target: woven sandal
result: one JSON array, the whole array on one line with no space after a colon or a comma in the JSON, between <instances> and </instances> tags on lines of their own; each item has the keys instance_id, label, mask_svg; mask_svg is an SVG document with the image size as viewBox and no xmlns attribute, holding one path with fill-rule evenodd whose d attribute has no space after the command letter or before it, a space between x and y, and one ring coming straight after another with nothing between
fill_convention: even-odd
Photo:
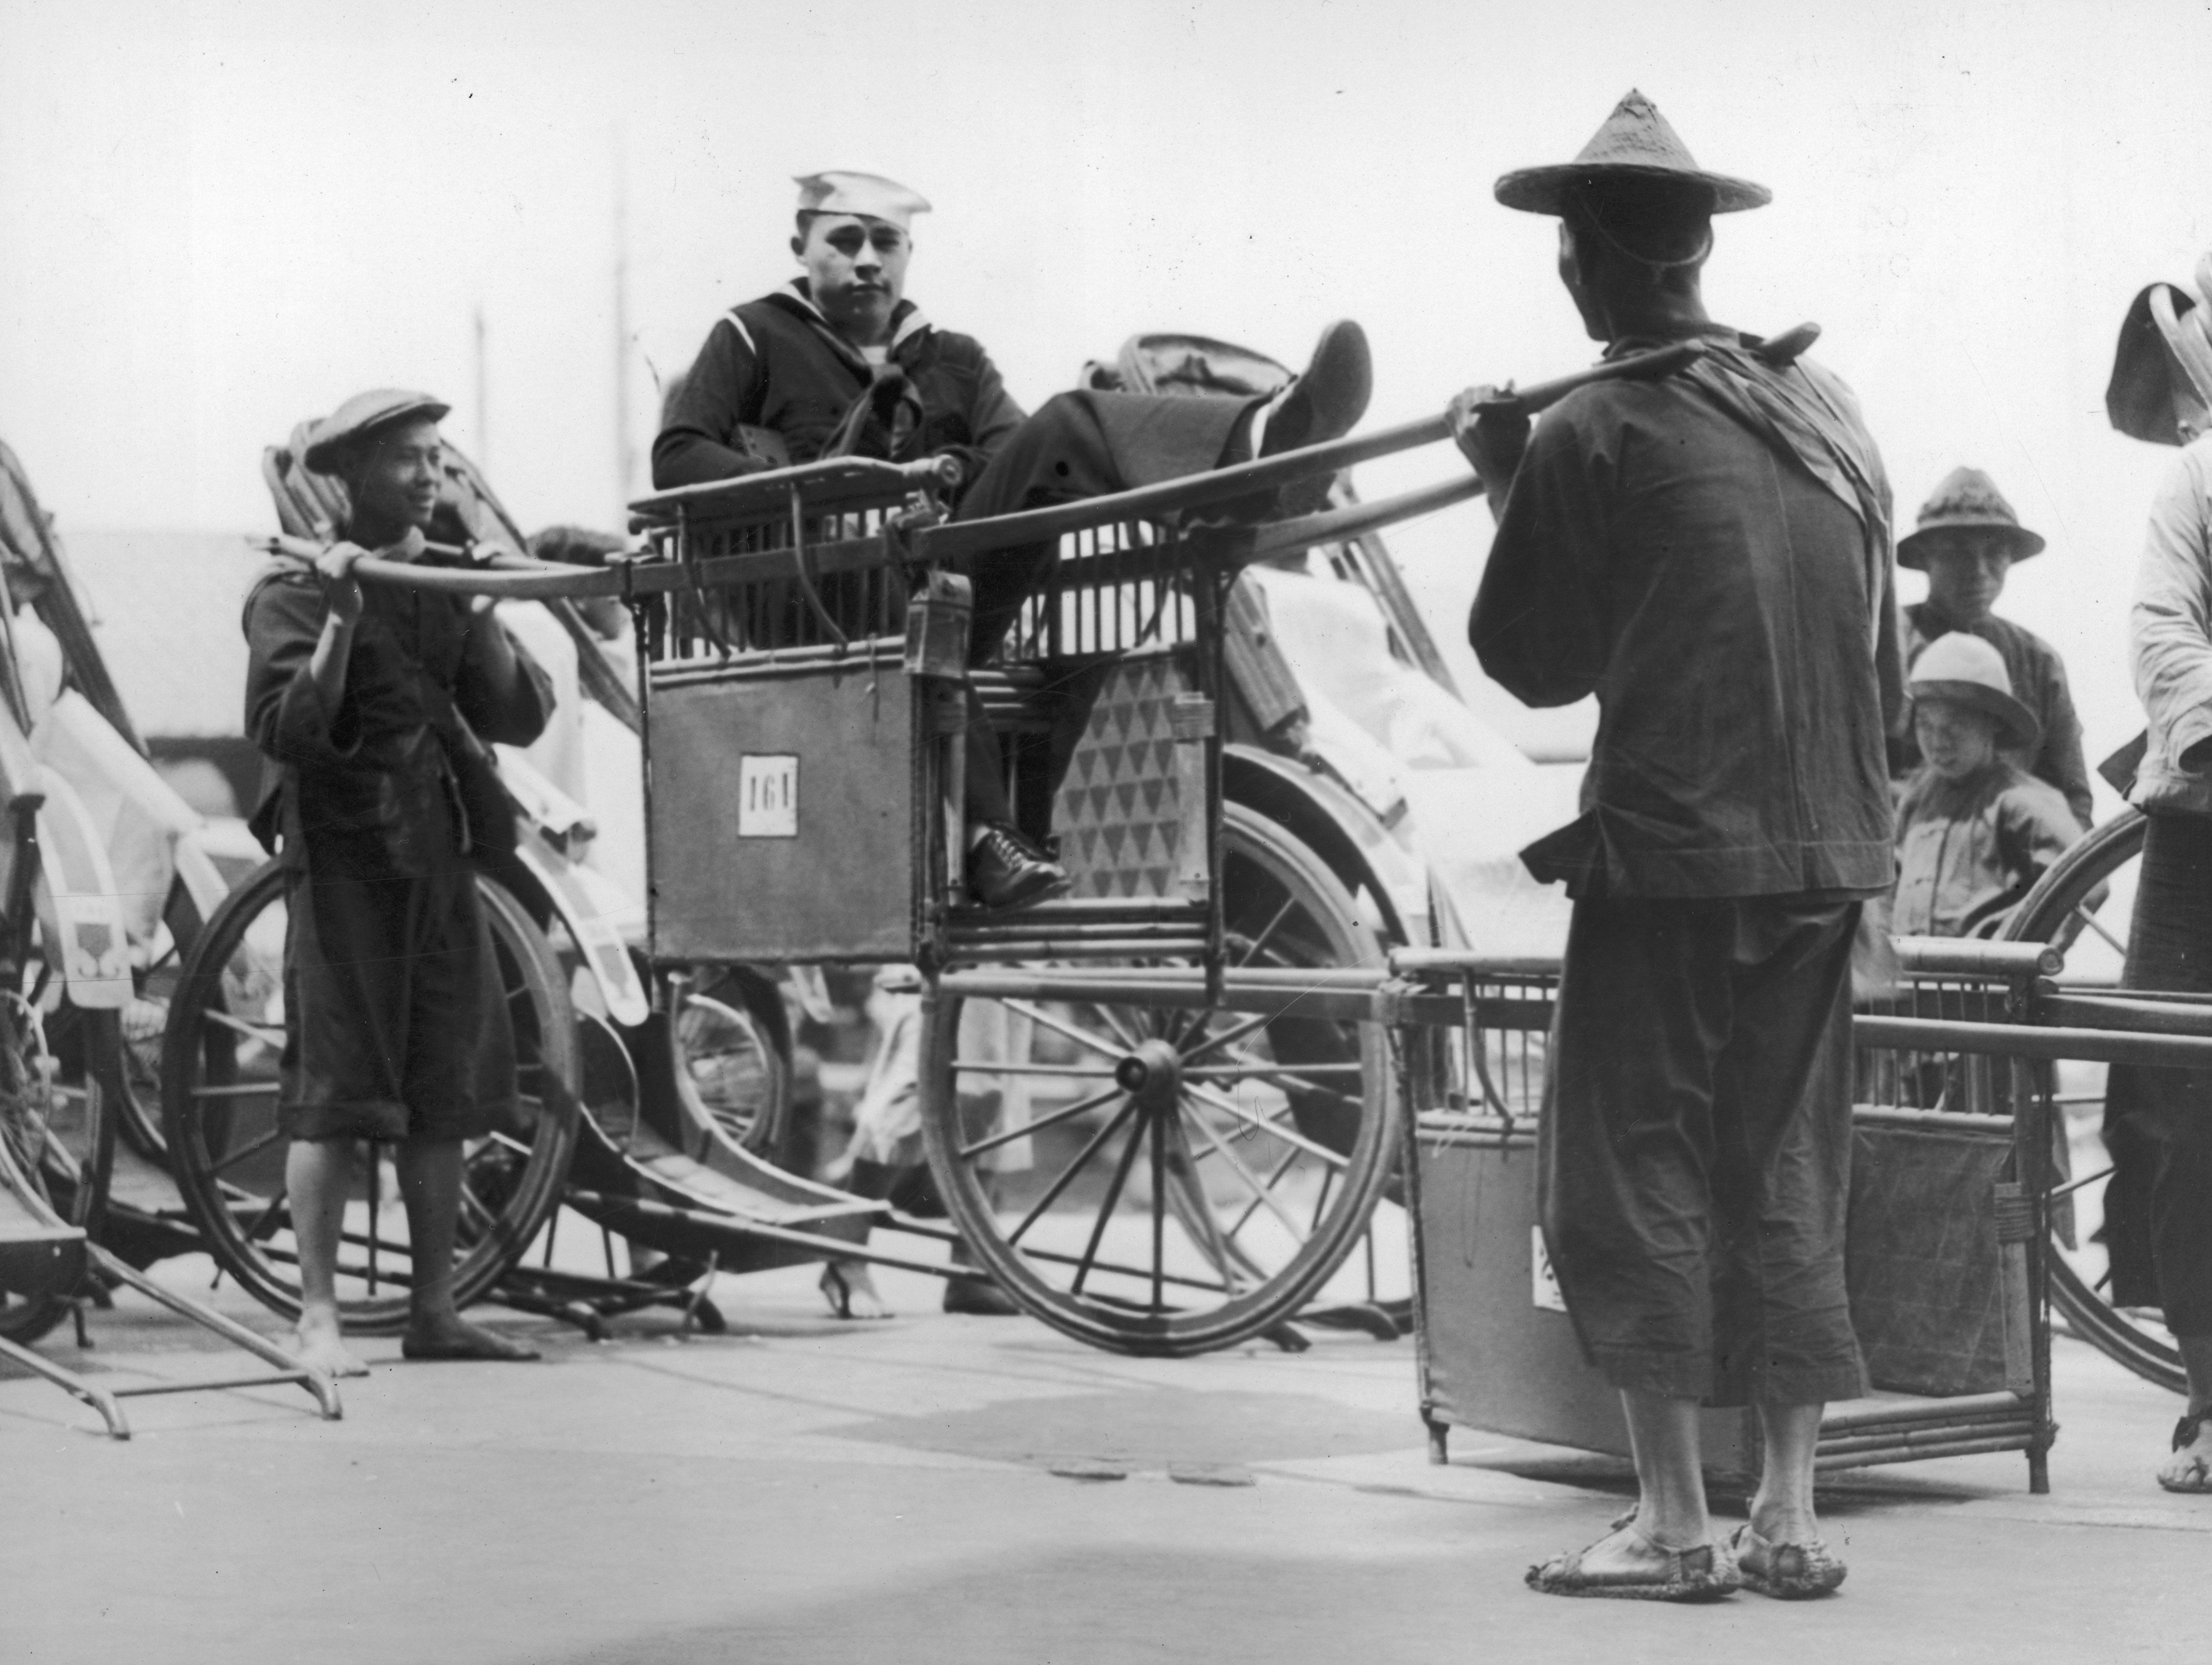
<instances>
[{"instance_id":1,"label":"woven sandal","mask_svg":"<svg viewBox=\"0 0 2212 1665\"><path fill-rule=\"evenodd\" d=\"M1823 1540L1817 1539L1808 1544L1770 1543L1747 1524L1732 1533L1728 1546L1743 1587L1779 1600L1808 1600L1830 1594L1841 1585L1847 1574L1847 1565L1831 1553Z\"/></svg>"},{"instance_id":2,"label":"woven sandal","mask_svg":"<svg viewBox=\"0 0 2212 1665\"><path fill-rule=\"evenodd\" d=\"M1664 1556L1663 1566L1634 1575L1586 1573L1582 1565L1587 1550L1565 1553L1528 1570L1524 1582L1539 1593L1570 1596L1679 1602L1701 1602L1725 1598L1739 1588L1740 1581L1731 1560L1716 1546L1709 1543L1685 1550L1669 1550L1647 1539L1644 1540Z\"/></svg>"},{"instance_id":3,"label":"woven sandal","mask_svg":"<svg viewBox=\"0 0 2212 1665\"><path fill-rule=\"evenodd\" d=\"M2197 1450L2185 1465L2170 1465L2156 1476L2161 1487L2172 1492L2191 1494L2212 1493L2212 1455ZM2177 1455L2197 1444L2209 1415L2203 1413L2184 1415L2177 1424L2171 1447Z\"/></svg>"}]
</instances>

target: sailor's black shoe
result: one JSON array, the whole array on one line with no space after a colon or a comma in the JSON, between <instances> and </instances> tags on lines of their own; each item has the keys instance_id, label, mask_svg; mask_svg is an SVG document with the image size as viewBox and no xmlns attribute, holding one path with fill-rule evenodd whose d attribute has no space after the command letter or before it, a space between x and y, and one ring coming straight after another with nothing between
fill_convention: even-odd
<instances>
[{"instance_id":1,"label":"sailor's black shoe","mask_svg":"<svg viewBox=\"0 0 2212 1665\"><path fill-rule=\"evenodd\" d=\"M1265 458L1342 438L1364 416L1372 390L1371 358L1364 330L1355 320L1335 321L1323 329L1304 373L1281 394L1269 412L1261 438L1259 454ZM1311 513L1327 507L1332 475L1320 475L1282 486L1259 518L1275 519Z\"/></svg>"},{"instance_id":2,"label":"sailor's black shoe","mask_svg":"<svg viewBox=\"0 0 2212 1665\"><path fill-rule=\"evenodd\" d=\"M1364 331L1356 321L1343 319L1324 327L1304 373L1291 384L1270 414L1261 437L1261 455L1267 456L1326 442L1345 436L1364 414L1373 391L1371 358Z\"/></svg>"},{"instance_id":3,"label":"sailor's black shoe","mask_svg":"<svg viewBox=\"0 0 2212 1665\"><path fill-rule=\"evenodd\" d=\"M974 901L984 908L999 910L1036 903L1064 889L1069 882L1065 870L1015 829L1000 822L983 823L968 855L969 886Z\"/></svg>"}]
</instances>

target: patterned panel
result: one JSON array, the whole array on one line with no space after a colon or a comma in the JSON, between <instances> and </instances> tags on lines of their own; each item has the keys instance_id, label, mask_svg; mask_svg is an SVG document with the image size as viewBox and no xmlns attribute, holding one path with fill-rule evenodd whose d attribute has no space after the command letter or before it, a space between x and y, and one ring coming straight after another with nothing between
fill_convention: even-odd
<instances>
[{"instance_id":1,"label":"patterned panel","mask_svg":"<svg viewBox=\"0 0 2212 1665\"><path fill-rule=\"evenodd\" d=\"M1053 823L1075 897L1169 896L1182 824L1170 714L1171 701L1188 685L1174 658L1158 656L1121 660L1107 670L1054 800Z\"/></svg>"}]
</instances>

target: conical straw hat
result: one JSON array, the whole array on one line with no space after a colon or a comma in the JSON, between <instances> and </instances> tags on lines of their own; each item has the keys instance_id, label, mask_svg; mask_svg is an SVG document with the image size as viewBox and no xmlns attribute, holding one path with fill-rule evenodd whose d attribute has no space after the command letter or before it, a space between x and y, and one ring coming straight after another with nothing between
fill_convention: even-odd
<instances>
[{"instance_id":1,"label":"conical straw hat","mask_svg":"<svg viewBox=\"0 0 2212 1665\"><path fill-rule=\"evenodd\" d=\"M1709 197L1708 211L1719 214L1758 207L1771 202L1771 191L1750 181L1701 169L1674 130L1641 91L1630 90L1572 162L1517 170L1501 176L1493 188L1498 201L1510 208L1541 214L1561 215L1565 196L1576 189L1608 182L1645 182L1680 191L1688 186Z\"/></svg>"}]
</instances>

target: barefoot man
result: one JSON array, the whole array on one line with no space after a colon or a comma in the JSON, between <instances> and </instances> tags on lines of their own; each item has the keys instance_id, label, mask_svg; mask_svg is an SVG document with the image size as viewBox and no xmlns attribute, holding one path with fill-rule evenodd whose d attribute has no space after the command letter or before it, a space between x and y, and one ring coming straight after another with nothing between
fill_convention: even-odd
<instances>
[{"instance_id":1,"label":"barefoot man","mask_svg":"<svg viewBox=\"0 0 2212 1665\"><path fill-rule=\"evenodd\" d=\"M513 847L514 829L481 747L469 738L526 744L542 732L553 705L549 682L486 609L465 599L361 584L350 569L366 551L403 561L420 557L443 477L438 423L449 407L422 394L381 389L356 397L314 428L304 463L345 481L352 509L345 536L314 567L272 569L249 592L243 619L250 648L246 728L270 763L253 827L288 866L284 1046L278 1112L289 1143L286 1182L302 1279L297 1349L310 1364L341 1376L367 1373L343 1344L334 1285L356 1140L392 1142L407 1218L414 1279L403 1351L409 1358L524 1359L538 1356L459 1317L451 1286L465 1141L514 1123L518 1115L513 1038L476 892L471 853Z\"/></svg>"},{"instance_id":2,"label":"barefoot man","mask_svg":"<svg viewBox=\"0 0 2212 1665\"><path fill-rule=\"evenodd\" d=\"M1529 1584L1546 1593L1695 1601L1747 1586L1784 1598L1826 1593L1844 1578L1813 1515L1814 1455L1824 1401L1861 1395L1866 1379L1846 1305L1843 1251L1850 1130L1850 955L1862 901L1884 892L1893 870L1884 738L1900 696L1886 479L1848 390L1792 351L1712 324L1699 296L1712 215L1765 204L1765 189L1700 169L1650 103L1632 92L1574 163L1506 174L1495 191L1506 206L1560 216L1558 270L1590 336L1613 354L1692 339L1705 356L1663 381L1592 384L1555 405L1537 425L1475 410L1490 389L1461 396L1454 424L1499 518L1469 630L1486 671L1526 702L1550 707L1595 693L1601 714L1579 819L1522 854L1539 879L1565 881L1573 900L1539 1160L1547 1244L1586 1355L1621 1393L1641 1489L1634 1516L1595 1546L1530 1570ZM1716 1542L1701 1480L1698 1408L1752 1404L1760 1414L1765 1463L1747 1526Z\"/></svg>"}]
</instances>

